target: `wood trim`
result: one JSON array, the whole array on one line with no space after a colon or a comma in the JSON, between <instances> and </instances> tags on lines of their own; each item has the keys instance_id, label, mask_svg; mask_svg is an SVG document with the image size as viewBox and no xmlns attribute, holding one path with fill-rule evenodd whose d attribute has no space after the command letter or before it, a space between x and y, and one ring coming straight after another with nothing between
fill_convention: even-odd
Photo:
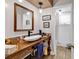
<instances>
[{"instance_id":1,"label":"wood trim","mask_svg":"<svg viewBox=\"0 0 79 59\"><path fill-rule=\"evenodd\" d=\"M31 49L27 48L25 48L21 50L8 56L4 58L7 59L22 59L27 55L30 53L30 55L33 51L32 47Z\"/></svg>"},{"instance_id":2,"label":"wood trim","mask_svg":"<svg viewBox=\"0 0 79 59\"><path fill-rule=\"evenodd\" d=\"M25 0L30 3L37 8L38 8L38 7L28 0Z\"/></svg>"},{"instance_id":3,"label":"wood trim","mask_svg":"<svg viewBox=\"0 0 79 59\"><path fill-rule=\"evenodd\" d=\"M32 30L34 30L34 12L31 13L33 13L32 20Z\"/></svg>"},{"instance_id":4,"label":"wood trim","mask_svg":"<svg viewBox=\"0 0 79 59\"><path fill-rule=\"evenodd\" d=\"M48 0L51 5L52 7L53 5L53 0Z\"/></svg>"},{"instance_id":5,"label":"wood trim","mask_svg":"<svg viewBox=\"0 0 79 59\"><path fill-rule=\"evenodd\" d=\"M48 6L50 7L45 7L41 9L51 8L53 6Z\"/></svg>"},{"instance_id":6,"label":"wood trim","mask_svg":"<svg viewBox=\"0 0 79 59\"><path fill-rule=\"evenodd\" d=\"M14 3L14 32L19 31L25 31L32 30L30 31L34 30L34 12L31 10L27 8L16 3ZM23 8L31 12L32 12L32 29L17 29L17 21L16 10L16 6L22 7Z\"/></svg>"},{"instance_id":7,"label":"wood trim","mask_svg":"<svg viewBox=\"0 0 79 59\"><path fill-rule=\"evenodd\" d=\"M53 3L52 5L53 1L50 1L48 0L51 5L51 6L47 7L43 7L42 9L51 8L52 7ZM28 0L25 0L30 3L37 8L40 8L38 7Z\"/></svg>"},{"instance_id":8,"label":"wood trim","mask_svg":"<svg viewBox=\"0 0 79 59\"><path fill-rule=\"evenodd\" d=\"M51 37L50 35L48 42L48 49L47 49L48 51L48 55L50 55L51 50L50 45L51 41Z\"/></svg>"},{"instance_id":9,"label":"wood trim","mask_svg":"<svg viewBox=\"0 0 79 59\"><path fill-rule=\"evenodd\" d=\"M13 3L15 4L16 7L16 5L25 9L29 11L33 12L33 11L17 3Z\"/></svg>"},{"instance_id":10,"label":"wood trim","mask_svg":"<svg viewBox=\"0 0 79 59\"><path fill-rule=\"evenodd\" d=\"M16 24L17 24L16 19L16 4L14 4L14 30L15 32L17 27Z\"/></svg>"}]
</instances>

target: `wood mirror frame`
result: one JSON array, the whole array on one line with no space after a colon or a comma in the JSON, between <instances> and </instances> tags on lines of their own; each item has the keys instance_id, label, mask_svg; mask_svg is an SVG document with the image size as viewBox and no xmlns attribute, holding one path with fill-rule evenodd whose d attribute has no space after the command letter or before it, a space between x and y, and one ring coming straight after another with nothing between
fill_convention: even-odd
<instances>
[{"instance_id":1,"label":"wood mirror frame","mask_svg":"<svg viewBox=\"0 0 79 59\"><path fill-rule=\"evenodd\" d=\"M31 10L27 8L16 3L14 3L14 32L19 31L23 31L34 30L34 12ZM22 8L31 12L32 12L32 26L31 24L32 28L30 29L17 29L17 19L18 21L17 17L16 6L18 6Z\"/></svg>"}]
</instances>

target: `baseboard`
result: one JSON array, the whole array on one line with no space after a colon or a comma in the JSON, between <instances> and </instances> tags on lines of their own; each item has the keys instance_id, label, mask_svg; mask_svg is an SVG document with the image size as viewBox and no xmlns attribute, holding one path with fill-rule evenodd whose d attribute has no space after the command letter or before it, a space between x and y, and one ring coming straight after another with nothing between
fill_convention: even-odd
<instances>
[{"instance_id":1,"label":"baseboard","mask_svg":"<svg viewBox=\"0 0 79 59\"><path fill-rule=\"evenodd\" d=\"M55 53L56 52L52 51L51 50L50 55L55 55Z\"/></svg>"},{"instance_id":2,"label":"baseboard","mask_svg":"<svg viewBox=\"0 0 79 59\"><path fill-rule=\"evenodd\" d=\"M59 42L58 41L57 46L67 47L67 45Z\"/></svg>"}]
</instances>

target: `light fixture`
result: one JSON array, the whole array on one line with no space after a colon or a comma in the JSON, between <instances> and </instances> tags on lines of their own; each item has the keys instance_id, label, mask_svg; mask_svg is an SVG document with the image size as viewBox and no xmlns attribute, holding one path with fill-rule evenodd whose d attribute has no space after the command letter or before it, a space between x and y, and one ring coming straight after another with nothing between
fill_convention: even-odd
<instances>
[{"instance_id":1,"label":"light fixture","mask_svg":"<svg viewBox=\"0 0 79 59\"><path fill-rule=\"evenodd\" d=\"M60 9L56 11L59 13L57 14L61 15L62 11L61 13L62 10Z\"/></svg>"},{"instance_id":2,"label":"light fixture","mask_svg":"<svg viewBox=\"0 0 79 59\"><path fill-rule=\"evenodd\" d=\"M27 15L30 15L30 12L27 12Z\"/></svg>"},{"instance_id":3,"label":"light fixture","mask_svg":"<svg viewBox=\"0 0 79 59\"><path fill-rule=\"evenodd\" d=\"M60 9L59 9L55 12L59 15L63 14L62 13L62 10Z\"/></svg>"},{"instance_id":4,"label":"light fixture","mask_svg":"<svg viewBox=\"0 0 79 59\"><path fill-rule=\"evenodd\" d=\"M39 10L39 12L42 13L42 7L43 3L41 2L39 2L39 7L40 5Z\"/></svg>"},{"instance_id":5,"label":"light fixture","mask_svg":"<svg viewBox=\"0 0 79 59\"><path fill-rule=\"evenodd\" d=\"M23 0L18 0L19 2L23 2Z\"/></svg>"},{"instance_id":6,"label":"light fixture","mask_svg":"<svg viewBox=\"0 0 79 59\"><path fill-rule=\"evenodd\" d=\"M42 9L39 9L39 12L42 13Z\"/></svg>"}]
</instances>

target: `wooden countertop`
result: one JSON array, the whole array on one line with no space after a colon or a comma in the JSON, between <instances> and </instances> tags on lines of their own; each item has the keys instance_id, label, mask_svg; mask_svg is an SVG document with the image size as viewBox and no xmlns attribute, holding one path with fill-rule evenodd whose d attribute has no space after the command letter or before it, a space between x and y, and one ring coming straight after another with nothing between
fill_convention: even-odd
<instances>
[{"instance_id":1,"label":"wooden countertop","mask_svg":"<svg viewBox=\"0 0 79 59\"><path fill-rule=\"evenodd\" d=\"M26 41L22 39L19 39L17 42L16 46L16 50L12 53L7 56L7 57L17 53L25 49L30 50L32 46L33 47L35 45L40 43L44 41L49 39L50 37L50 35L46 35L42 37L39 39L39 40L31 42ZM11 45L10 43L9 45Z\"/></svg>"}]
</instances>

